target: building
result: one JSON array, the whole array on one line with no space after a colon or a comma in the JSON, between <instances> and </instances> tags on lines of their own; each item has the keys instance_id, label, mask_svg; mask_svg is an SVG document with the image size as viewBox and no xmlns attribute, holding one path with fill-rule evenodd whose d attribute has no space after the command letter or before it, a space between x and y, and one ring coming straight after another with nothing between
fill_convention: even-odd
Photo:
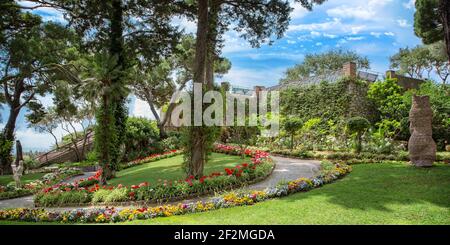
<instances>
[{"instance_id":1,"label":"building","mask_svg":"<svg viewBox=\"0 0 450 245\"><path fill-rule=\"evenodd\" d=\"M386 72L386 78L390 78L397 79L397 83L398 85L406 90L413 89L418 89L420 86L424 81L419 79L408 77L401 75L396 74L395 71L389 70L387 71Z\"/></svg>"},{"instance_id":2,"label":"building","mask_svg":"<svg viewBox=\"0 0 450 245\"><path fill-rule=\"evenodd\" d=\"M356 63L352 62L348 62L343 65L342 69L336 71L332 71L325 74L323 74L301 78L300 80L289 81L285 83L277 85L267 88L267 90L280 90L305 85L309 85L318 84L324 81L331 83L336 82L346 77L357 78L370 82L374 82L378 79L378 74L365 71L357 71Z\"/></svg>"}]
</instances>

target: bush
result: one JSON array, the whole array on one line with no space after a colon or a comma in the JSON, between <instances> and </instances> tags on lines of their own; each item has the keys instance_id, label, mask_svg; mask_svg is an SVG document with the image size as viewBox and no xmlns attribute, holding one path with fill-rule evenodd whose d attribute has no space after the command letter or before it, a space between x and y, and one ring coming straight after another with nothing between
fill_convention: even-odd
<instances>
[{"instance_id":1,"label":"bush","mask_svg":"<svg viewBox=\"0 0 450 245\"><path fill-rule=\"evenodd\" d=\"M38 193L35 197L34 202L39 205L44 207L59 206L63 206L67 204L79 204L88 203L91 201L91 197L88 192L84 191L72 191L68 192L48 193L42 193L44 192Z\"/></svg>"},{"instance_id":2,"label":"bush","mask_svg":"<svg viewBox=\"0 0 450 245\"><path fill-rule=\"evenodd\" d=\"M93 203L100 203L105 202L106 198L110 193L112 191L104 189L101 189L93 193L92 200Z\"/></svg>"},{"instance_id":3,"label":"bush","mask_svg":"<svg viewBox=\"0 0 450 245\"><path fill-rule=\"evenodd\" d=\"M126 188L116 188L108 193L104 198L104 202L108 203L109 202L120 202L129 200L128 191L128 189Z\"/></svg>"},{"instance_id":4,"label":"bush","mask_svg":"<svg viewBox=\"0 0 450 245\"><path fill-rule=\"evenodd\" d=\"M162 151L158 143L159 137L159 131L157 127L156 122L143 118L129 117L126 122L126 129L124 142L126 147L125 151L126 153L125 160L129 160L148 155L154 153L158 153Z\"/></svg>"},{"instance_id":5,"label":"bush","mask_svg":"<svg viewBox=\"0 0 450 245\"><path fill-rule=\"evenodd\" d=\"M160 147L164 150L162 151L176 150L180 149L182 147L181 142L181 137L178 133L174 132L170 132L172 133L169 133L168 137L160 141Z\"/></svg>"},{"instance_id":6,"label":"bush","mask_svg":"<svg viewBox=\"0 0 450 245\"><path fill-rule=\"evenodd\" d=\"M27 195L31 195L32 193L32 191L27 189L15 189L15 188L11 190L1 191L0 192L0 200L8 199L25 196Z\"/></svg>"},{"instance_id":7,"label":"bush","mask_svg":"<svg viewBox=\"0 0 450 245\"><path fill-rule=\"evenodd\" d=\"M356 147L355 148L356 152L361 152L362 148L362 137L365 131L370 127L370 123L369 122L366 118L360 117L353 117L347 120L347 129L348 129L350 133L355 134L355 143Z\"/></svg>"}]
</instances>

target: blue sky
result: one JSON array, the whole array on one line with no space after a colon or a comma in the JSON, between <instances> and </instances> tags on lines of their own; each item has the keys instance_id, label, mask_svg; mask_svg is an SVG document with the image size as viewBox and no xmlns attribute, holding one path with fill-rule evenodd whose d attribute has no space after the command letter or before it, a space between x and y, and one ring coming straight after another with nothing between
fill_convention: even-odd
<instances>
[{"instance_id":1,"label":"blue sky","mask_svg":"<svg viewBox=\"0 0 450 245\"><path fill-rule=\"evenodd\" d=\"M389 57L402 47L419 45L421 41L414 34L413 28L414 0L329 0L323 4L315 7L312 12L305 10L298 3L293 5L294 9L290 26L284 37L275 41L271 46L265 45L258 49L253 49L233 31L226 33L223 55L232 61L232 69L222 79L230 82L235 85L250 87L256 85L271 86L277 84L286 69L302 61L305 54L321 52L336 48L355 51L360 54L368 57L371 62L371 70L383 73L389 68ZM25 149L44 149L49 147L53 142L50 135L36 133L32 129L28 129L22 113L19 119L16 135L21 141ZM130 101L130 115L150 117L150 110L145 103L132 97ZM43 16L45 20L62 20L61 14L51 9L42 9L34 12ZM187 32L195 32L195 23L180 19L174 22L181 25ZM5 108L1 111L3 122L7 117L7 112ZM42 98L45 104L51 104L51 97Z\"/></svg>"}]
</instances>

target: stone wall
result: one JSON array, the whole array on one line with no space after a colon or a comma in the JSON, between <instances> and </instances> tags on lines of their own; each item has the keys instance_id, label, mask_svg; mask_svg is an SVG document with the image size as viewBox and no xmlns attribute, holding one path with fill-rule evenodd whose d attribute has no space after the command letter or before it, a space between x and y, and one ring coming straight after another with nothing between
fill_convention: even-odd
<instances>
[{"instance_id":1,"label":"stone wall","mask_svg":"<svg viewBox=\"0 0 450 245\"><path fill-rule=\"evenodd\" d=\"M386 73L386 78L390 78L397 79L397 84L406 90L413 89L417 89L421 86L419 85L425 81L419 79L408 77L401 75L396 74L395 71L389 70Z\"/></svg>"}]
</instances>

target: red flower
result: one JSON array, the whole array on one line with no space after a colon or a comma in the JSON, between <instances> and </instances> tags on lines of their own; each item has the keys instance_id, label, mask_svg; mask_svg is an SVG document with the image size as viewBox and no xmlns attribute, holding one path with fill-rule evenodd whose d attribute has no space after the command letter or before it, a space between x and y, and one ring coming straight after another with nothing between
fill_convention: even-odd
<instances>
[{"instance_id":1,"label":"red flower","mask_svg":"<svg viewBox=\"0 0 450 245\"><path fill-rule=\"evenodd\" d=\"M226 171L228 175L232 175L234 171L228 168L225 168L225 172Z\"/></svg>"},{"instance_id":2,"label":"red flower","mask_svg":"<svg viewBox=\"0 0 450 245\"><path fill-rule=\"evenodd\" d=\"M200 183L204 183L204 180L208 177L204 176L199 179Z\"/></svg>"},{"instance_id":3,"label":"red flower","mask_svg":"<svg viewBox=\"0 0 450 245\"><path fill-rule=\"evenodd\" d=\"M139 187L140 186L132 185L131 188L134 189L138 189Z\"/></svg>"}]
</instances>

